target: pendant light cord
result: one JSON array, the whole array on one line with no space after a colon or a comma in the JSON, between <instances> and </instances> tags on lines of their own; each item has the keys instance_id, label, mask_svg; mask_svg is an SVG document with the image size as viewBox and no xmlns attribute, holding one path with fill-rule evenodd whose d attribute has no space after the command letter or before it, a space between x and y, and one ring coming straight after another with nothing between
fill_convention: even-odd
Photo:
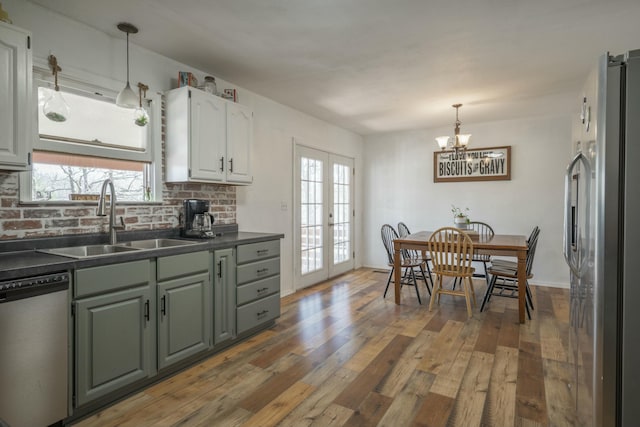
<instances>
[{"instance_id":1,"label":"pendant light cord","mask_svg":"<svg viewBox=\"0 0 640 427\"><path fill-rule=\"evenodd\" d=\"M127 85L129 85L129 32L127 32Z\"/></svg>"}]
</instances>

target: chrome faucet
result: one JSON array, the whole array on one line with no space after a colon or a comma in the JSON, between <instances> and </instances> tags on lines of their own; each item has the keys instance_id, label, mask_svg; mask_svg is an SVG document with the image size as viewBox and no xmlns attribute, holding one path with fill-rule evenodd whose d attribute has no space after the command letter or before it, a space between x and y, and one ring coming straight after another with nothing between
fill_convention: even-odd
<instances>
[{"instance_id":1,"label":"chrome faucet","mask_svg":"<svg viewBox=\"0 0 640 427\"><path fill-rule=\"evenodd\" d=\"M125 226L122 217L120 217L121 225L116 225L116 197L114 185L111 179L107 178L103 183L98 203L97 216L106 216L105 209L106 188L109 186L111 198L109 203L110 209L109 233L110 239L110 245L116 245L117 241L116 229L124 230Z\"/></svg>"}]
</instances>

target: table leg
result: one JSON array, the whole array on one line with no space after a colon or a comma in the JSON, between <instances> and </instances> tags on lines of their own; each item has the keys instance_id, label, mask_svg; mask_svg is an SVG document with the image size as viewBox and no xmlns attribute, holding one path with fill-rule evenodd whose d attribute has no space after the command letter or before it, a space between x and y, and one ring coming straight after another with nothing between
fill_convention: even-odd
<instances>
[{"instance_id":1,"label":"table leg","mask_svg":"<svg viewBox=\"0 0 640 427\"><path fill-rule=\"evenodd\" d=\"M527 250L522 250L517 253L518 262L517 263L518 294L519 318L519 323L525 323L525 315L526 307L525 309L526 297L526 260Z\"/></svg>"},{"instance_id":2,"label":"table leg","mask_svg":"<svg viewBox=\"0 0 640 427\"><path fill-rule=\"evenodd\" d=\"M400 243L394 241L394 281L395 301L396 305L401 303L400 291L401 287L401 277L402 273L401 268L401 250Z\"/></svg>"}]
</instances>

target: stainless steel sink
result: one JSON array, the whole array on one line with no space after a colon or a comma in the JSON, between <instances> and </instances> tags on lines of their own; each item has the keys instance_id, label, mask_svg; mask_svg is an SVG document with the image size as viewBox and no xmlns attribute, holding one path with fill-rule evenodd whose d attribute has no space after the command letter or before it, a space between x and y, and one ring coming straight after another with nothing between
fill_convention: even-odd
<instances>
[{"instance_id":1,"label":"stainless steel sink","mask_svg":"<svg viewBox=\"0 0 640 427\"><path fill-rule=\"evenodd\" d=\"M85 246L79 246L59 248L45 249L37 250L40 252L80 259L83 258L111 255L124 252L136 251L139 248L119 245L87 245Z\"/></svg>"},{"instance_id":2,"label":"stainless steel sink","mask_svg":"<svg viewBox=\"0 0 640 427\"><path fill-rule=\"evenodd\" d=\"M122 242L117 245L122 245L126 247L138 249L154 249L190 245L198 242L182 240L174 239L158 238L160 239L136 240L138 241Z\"/></svg>"}]
</instances>

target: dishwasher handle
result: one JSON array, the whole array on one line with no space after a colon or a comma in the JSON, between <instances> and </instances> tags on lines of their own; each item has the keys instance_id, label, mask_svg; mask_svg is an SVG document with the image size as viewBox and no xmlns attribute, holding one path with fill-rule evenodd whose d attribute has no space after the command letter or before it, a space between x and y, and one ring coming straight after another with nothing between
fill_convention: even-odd
<instances>
[{"instance_id":1,"label":"dishwasher handle","mask_svg":"<svg viewBox=\"0 0 640 427\"><path fill-rule=\"evenodd\" d=\"M68 272L59 272L44 275L13 279L0 282L0 304L50 293L69 290L70 277Z\"/></svg>"}]
</instances>

